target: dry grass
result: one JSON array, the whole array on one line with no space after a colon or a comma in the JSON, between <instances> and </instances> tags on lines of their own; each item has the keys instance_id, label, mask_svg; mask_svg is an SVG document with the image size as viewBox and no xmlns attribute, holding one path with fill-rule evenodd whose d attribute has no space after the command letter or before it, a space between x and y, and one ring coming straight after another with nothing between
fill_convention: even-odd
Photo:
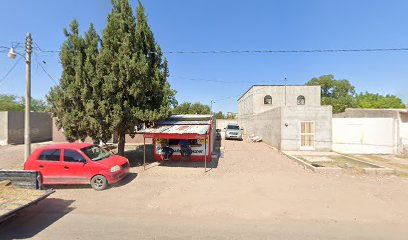
<instances>
[{"instance_id":1,"label":"dry grass","mask_svg":"<svg viewBox=\"0 0 408 240\"><path fill-rule=\"evenodd\" d=\"M2 181L0 184L0 215L4 214L19 207L37 199L39 197L45 193L43 191L39 190L26 189L15 187L8 181Z\"/></svg>"}]
</instances>

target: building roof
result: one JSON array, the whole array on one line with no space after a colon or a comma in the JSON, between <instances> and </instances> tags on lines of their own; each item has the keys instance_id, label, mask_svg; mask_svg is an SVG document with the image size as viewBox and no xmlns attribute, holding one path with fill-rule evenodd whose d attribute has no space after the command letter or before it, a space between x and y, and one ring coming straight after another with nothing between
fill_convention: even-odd
<instances>
[{"instance_id":1,"label":"building roof","mask_svg":"<svg viewBox=\"0 0 408 240\"><path fill-rule=\"evenodd\" d=\"M394 118L398 118L400 114L404 114L408 113L408 109L373 109L353 108L346 108L344 112L335 114L332 116L335 118L390 118L388 117Z\"/></svg>"},{"instance_id":2,"label":"building roof","mask_svg":"<svg viewBox=\"0 0 408 240\"><path fill-rule=\"evenodd\" d=\"M159 126L152 128L145 129L145 133L158 134L201 134L199 135L207 134L209 130L210 126L208 125L161 125L163 126Z\"/></svg>"},{"instance_id":3,"label":"building roof","mask_svg":"<svg viewBox=\"0 0 408 240\"><path fill-rule=\"evenodd\" d=\"M203 120L191 121L193 120L185 121L180 121L176 120L172 121L167 120L164 120L157 122L157 125L206 125L211 124L210 120Z\"/></svg>"},{"instance_id":4,"label":"building roof","mask_svg":"<svg viewBox=\"0 0 408 240\"><path fill-rule=\"evenodd\" d=\"M157 122L157 125L196 125L211 124L211 115L206 115L190 114L187 114L183 115L172 115L166 119Z\"/></svg>"}]
</instances>

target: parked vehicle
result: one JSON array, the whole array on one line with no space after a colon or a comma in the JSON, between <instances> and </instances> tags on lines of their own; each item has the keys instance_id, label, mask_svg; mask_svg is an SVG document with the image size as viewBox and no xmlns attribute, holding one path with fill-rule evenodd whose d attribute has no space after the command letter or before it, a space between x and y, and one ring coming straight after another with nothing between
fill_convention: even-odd
<instances>
[{"instance_id":1,"label":"parked vehicle","mask_svg":"<svg viewBox=\"0 0 408 240\"><path fill-rule=\"evenodd\" d=\"M55 191L52 189L43 190L42 185L41 179L41 175L39 172L35 171L7 170L0 170L0 223L17 214L22 210L35 204L44 199L53 193Z\"/></svg>"},{"instance_id":2,"label":"parked vehicle","mask_svg":"<svg viewBox=\"0 0 408 240\"><path fill-rule=\"evenodd\" d=\"M35 150L27 160L24 166L24 170L33 170L40 171L43 179L43 184L89 184L96 190L103 190L110 184L116 183L122 179L127 175L129 168L129 162L126 158L112 154L106 150L95 145L87 143L67 143L65 144L58 144L41 147Z\"/></svg>"},{"instance_id":3,"label":"parked vehicle","mask_svg":"<svg viewBox=\"0 0 408 240\"><path fill-rule=\"evenodd\" d=\"M234 139L243 140L243 128L240 128L238 124L234 124L230 123L230 125L229 123L225 129L225 139Z\"/></svg>"}]
</instances>

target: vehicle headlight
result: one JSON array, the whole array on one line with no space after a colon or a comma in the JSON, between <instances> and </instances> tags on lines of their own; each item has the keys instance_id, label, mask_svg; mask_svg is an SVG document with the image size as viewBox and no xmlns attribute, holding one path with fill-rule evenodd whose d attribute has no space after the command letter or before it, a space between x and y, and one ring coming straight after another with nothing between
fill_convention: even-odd
<instances>
[{"instance_id":1,"label":"vehicle headlight","mask_svg":"<svg viewBox=\"0 0 408 240\"><path fill-rule=\"evenodd\" d=\"M110 169L111 172L115 172L120 170L120 166L118 165L116 165Z\"/></svg>"}]
</instances>

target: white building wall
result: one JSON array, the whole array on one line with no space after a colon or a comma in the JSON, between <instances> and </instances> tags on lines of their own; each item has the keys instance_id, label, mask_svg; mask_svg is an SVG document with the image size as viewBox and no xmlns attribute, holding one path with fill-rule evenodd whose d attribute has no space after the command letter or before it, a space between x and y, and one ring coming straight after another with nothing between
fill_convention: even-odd
<instances>
[{"instance_id":1,"label":"white building wall","mask_svg":"<svg viewBox=\"0 0 408 240\"><path fill-rule=\"evenodd\" d=\"M397 120L390 118L333 118L332 121L333 150L344 153L361 154L396 154L397 152L398 141L397 137L398 135Z\"/></svg>"},{"instance_id":2,"label":"white building wall","mask_svg":"<svg viewBox=\"0 0 408 240\"><path fill-rule=\"evenodd\" d=\"M400 122L400 137L402 146L401 153L408 154L408 122Z\"/></svg>"},{"instance_id":3,"label":"white building wall","mask_svg":"<svg viewBox=\"0 0 408 240\"><path fill-rule=\"evenodd\" d=\"M232 123L233 124L238 124L238 120L236 119L219 119L215 120L217 121L217 129L221 129L223 132L225 127L226 128L228 124Z\"/></svg>"}]
</instances>

